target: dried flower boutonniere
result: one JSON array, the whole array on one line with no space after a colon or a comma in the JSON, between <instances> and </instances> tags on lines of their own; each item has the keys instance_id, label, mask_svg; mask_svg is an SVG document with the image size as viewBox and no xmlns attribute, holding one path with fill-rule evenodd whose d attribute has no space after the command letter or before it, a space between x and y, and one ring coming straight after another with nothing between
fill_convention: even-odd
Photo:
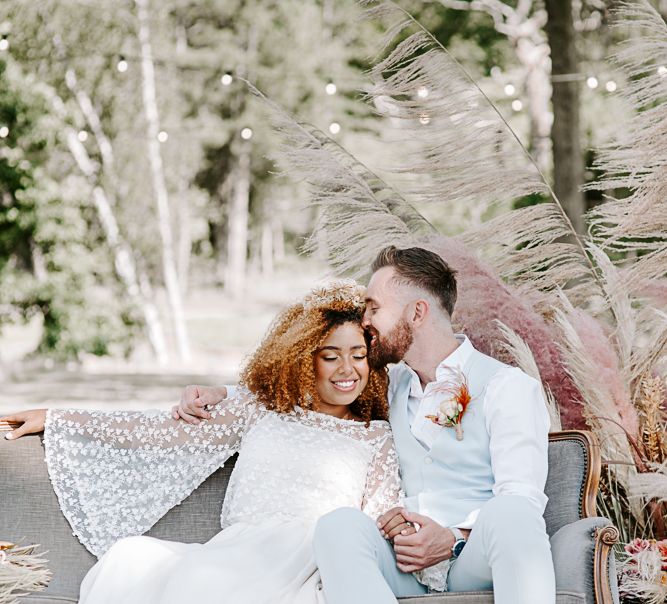
<instances>
[{"instance_id":1,"label":"dried flower boutonniere","mask_svg":"<svg viewBox=\"0 0 667 604\"><path fill-rule=\"evenodd\" d=\"M443 427L455 427L457 440L463 440L463 430L461 426L461 421L469 403L472 399L466 377L459 368L451 370L456 373L454 379L449 381L435 389L435 392L442 392L445 396L444 400L440 403L437 415L426 415L426 418Z\"/></svg>"}]
</instances>

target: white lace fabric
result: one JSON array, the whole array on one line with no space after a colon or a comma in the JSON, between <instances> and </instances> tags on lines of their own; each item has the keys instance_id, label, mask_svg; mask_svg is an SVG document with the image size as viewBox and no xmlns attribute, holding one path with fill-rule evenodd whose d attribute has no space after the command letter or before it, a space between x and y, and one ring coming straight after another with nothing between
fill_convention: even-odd
<instances>
[{"instance_id":1,"label":"white lace fabric","mask_svg":"<svg viewBox=\"0 0 667 604\"><path fill-rule=\"evenodd\" d=\"M226 492L221 518L222 528L240 522L254 524L279 517L313 523L319 516L340 506L362 507L373 519L399 502L398 462L388 423L374 420L367 429L365 424L299 409L287 414L273 412L254 402L251 394L240 388L234 396L209 409L213 418L194 425L172 419L169 412L91 412L76 410L48 410L44 438L49 474L63 512L82 544L98 558L122 537L143 534L170 509L181 502L233 454L240 453Z\"/></svg>"}]
</instances>

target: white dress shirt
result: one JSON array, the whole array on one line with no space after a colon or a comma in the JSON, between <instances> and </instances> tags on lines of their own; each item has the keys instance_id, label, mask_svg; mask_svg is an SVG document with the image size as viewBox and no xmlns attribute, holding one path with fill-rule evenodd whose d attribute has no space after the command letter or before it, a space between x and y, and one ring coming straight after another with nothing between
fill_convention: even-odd
<instances>
[{"instance_id":1,"label":"white dress shirt","mask_svg":"<svg viewBox=\"0 0 667 604\"><path fill-rule=\"evenodd\" d=\"M494 478L493 495L504 494L520 495L530 499L543 513L547 500L544 490L548 469L548 433L550 422L541 384L516 367L507 367L497 372L491 379L486 389L483 402L485 421L490 440L489 444L492 469ZM442 387L456 375L452 369L462 369L474 349L466 335L456 334L459 346L436 367L436 381L428 384L423 389L417 373L406 365L407 370L412 374L408 404L408 416L412 433L429 451L442 428L424 416L431 414L435 415L442 400ZM479 513L477 508L457 528L471 529Z\"/></svg>"}]
</instances>

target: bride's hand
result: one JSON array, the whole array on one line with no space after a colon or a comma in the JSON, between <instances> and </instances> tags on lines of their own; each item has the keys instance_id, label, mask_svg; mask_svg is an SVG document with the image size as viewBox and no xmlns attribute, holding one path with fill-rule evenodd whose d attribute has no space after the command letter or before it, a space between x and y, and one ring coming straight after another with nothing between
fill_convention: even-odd
<instances>
[{"instance_id":1,"label":"bride's hand","mask_svg":"<svg viewBox=\"0 0 667 604\"><path fill-rule=\"evenodd\" d=\"M25 435L39 433L44 430L46 418L47 409L37 409L16 413L16 414L0 417L0 421L12 423L21 424L21 426L6 434L4 439L13 440Z\"/></svg>"},{"instance_id":2,"label":"bride's hand","mask_svg":"<svg viewBox=\"0 0 667 604\"><path fill-rule=\"evenodd\" d=\"M181 419L191 424L198 424L200 419L210 419L211 415L206 409L207 406L214 405L227 398L227 391L226 387L206 387L194 385L190 385L184 389L179 405L172 407L172 416L175 420Z\"/></svg>"}]
</instances>

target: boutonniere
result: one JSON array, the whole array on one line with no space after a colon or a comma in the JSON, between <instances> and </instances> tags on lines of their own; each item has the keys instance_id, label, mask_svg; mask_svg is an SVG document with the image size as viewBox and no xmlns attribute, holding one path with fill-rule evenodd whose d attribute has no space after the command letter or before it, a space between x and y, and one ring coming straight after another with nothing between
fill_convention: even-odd
<instances>
[{"instance_id":1,"label":"boutonniere","mask_svg":"<svg viewBox=\"0 0 667 604\"><path fill-rule=\"evenodd\" d=\"M426 415L425 417L438 425L445 427L454 427L456 431L456 437L459 441L463 439L463 430L461 426L461 422L464 414L468 406L472 399L466 377L459 368L451 370L455 373L453 380L449 380L442 385L433 390L444 394L444 400L440 403L437 415Z\"/></svg>"}]
</instances>

